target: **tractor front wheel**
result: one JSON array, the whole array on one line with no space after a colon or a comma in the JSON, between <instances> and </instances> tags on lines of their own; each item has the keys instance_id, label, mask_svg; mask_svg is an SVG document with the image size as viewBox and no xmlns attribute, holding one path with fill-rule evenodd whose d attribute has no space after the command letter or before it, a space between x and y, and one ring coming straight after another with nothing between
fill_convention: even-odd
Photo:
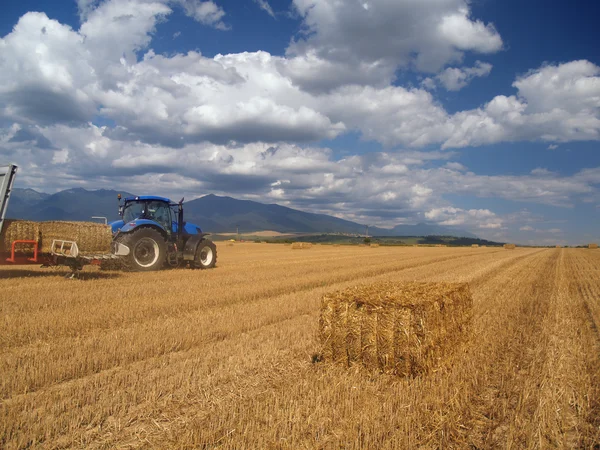
<instances>
[{"instance_id":1,"label":"tractor front wheel","mask_svg":"<svg viewBox=\"0 0 600 450\"><path fill-rule=\"evenodd\" d=\"M119 236L116 240L130 248L130 254L122 258L123 265L126 270L135 271L152 271L161 269L164 265L167 251L167 246L164 238L158 231L151 228L141 228Z\"/></svg>"},{"instance_id":2,"label":"tractor front wheel","mask_svg":"<svg viewBox=\"0 0 600 450\"><path fill-rule=\"evenodd\" d=\"M208 240L202 240L198 245L196 252L194 261L192 263L192 267L198 269L209 269L214 267L216 263L217 259L217 254L216 245L212 241Z\"/></svg>"}]
</instances>

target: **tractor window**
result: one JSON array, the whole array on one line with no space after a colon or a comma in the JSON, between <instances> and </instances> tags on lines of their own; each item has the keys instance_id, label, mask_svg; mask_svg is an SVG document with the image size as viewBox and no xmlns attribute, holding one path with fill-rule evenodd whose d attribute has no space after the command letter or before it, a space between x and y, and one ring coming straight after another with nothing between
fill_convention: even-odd
<instances>
[{"instance_id":1,"label":"tractor window","mask_svg":"<svg viewBox=\"0 0 600 450\"><path fill-rule=\"evenodd\" d=\"M144 210L144 202L130 202L126 204L123 213L123 221L126 223L134 220L143 216Z\"/></svg>"},{"instance_id":2,"label":"tractor window","mask_svg":"<svg viewBox=\"0 0 600 450\"><path fill-rule=\"evenodd\" d=\"M159 201L151 201L147 203L147 218L155 221L162 225L166 230L171 231L171 218L169 205L167 203Z\"/></svg>"}]
</instances>

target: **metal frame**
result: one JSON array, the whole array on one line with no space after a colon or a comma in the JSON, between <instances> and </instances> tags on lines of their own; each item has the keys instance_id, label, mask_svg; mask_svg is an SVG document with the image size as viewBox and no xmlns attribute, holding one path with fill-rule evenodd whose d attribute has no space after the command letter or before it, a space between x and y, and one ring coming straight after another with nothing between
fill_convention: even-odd
<instances>
[{"instance_id":1,"label":"metal frame","mask_svg":"<svg viewBox=\"0 0 600 450\"><path fill-rule=\"evenodd\" d=\"M6 166L0 166L0 234L2 231L5 217L12 188L18 167L14 164L10 164Z\"/></svg>"},{"instance_id":2,"label":"metal frame","mask_svg":"<svg viewBox=\"0 0 600 450\"><path fill-rule=\"evenodd\" d=\"M32 240L14 240L11 245L11 257L6 259L7 262L15 263L18 262L16 256L16 244L25 244L32 245L33 247L34 254L33 258L27 258L26 261L29 262L38 263L39 245L38 241Z\"/></svg>"}]
</instances>

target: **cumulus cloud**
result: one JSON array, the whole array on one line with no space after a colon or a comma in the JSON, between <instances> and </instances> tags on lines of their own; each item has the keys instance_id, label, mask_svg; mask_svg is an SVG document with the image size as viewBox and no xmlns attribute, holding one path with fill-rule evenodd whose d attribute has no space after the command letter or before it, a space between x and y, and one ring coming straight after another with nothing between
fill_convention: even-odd
<instances>
[{"instance_id":1,"label":"cumulus cloud","mask_svg":"<svg viewBox=\"0 0 600 450\"><path fill-rule=\"evenodd\" d=\"M436 72L447 63L460 61L465 51L492 53L502 49L502 39L493 26L471 18L468 2L464 0L424 0L417 2L409 0L373 0L362 2L351 0L325 0L317 2L310 0L294 0L293 4L302 18L306 33L304 37L293 42L287 53L292 56L313 53L320 58L332 61L360 61L372 64L378 63L391 67L414 65L418 70Z\"/></svg>"},{"instance_id":2,"label":"cumulus cloud","mask_svg":"<svg viewBox=\"0 0 600 450\"><path fill-rule=\"evenodd\" d=\"M182 7L186 15L194 19L200 23L206 25L222 30L227 30L231 28L222 21L225 14L224 10L212 1L190 0L175 0L175 3L179 3Z\"/></svg>"},{"instance_id":3,"label":"cumulus cloud","mask_svg":"<svg viewBox=\"0 0 600 450\"><path fill-rule=\"evenodd\" d=\"M434 221L442 225L455 226L459 225L462 226L467 225L475 228L484 229L498 229L502 227L502 220L494 213L488 209L472 209L468 210L452 207L444 207L442 208L435 208L428 211L424 214L427 219Z\"/></svg>"},{"instance_id":4,"label":"cumulus cloud","mask_svg":"<svg viewBox=\"0 0 600 450\"><path fill-rule=\"evenodd\" d=\"M469 84L471 80L477 77L485 77L491 72L492 66L491 64L477 61L474 67L456 68L447 68L435 77L448 91L457 91L463 88Z\"/></svg>"},{"instance_id":5,"label":"cumulus cloud","mask_svg":"<svg viewBox=\"0 0 600 450\"><path fill-rule=\"evenodd\" d=\"M264 201L269 199L293 207L337 215L344 218L385 226L393 226L400 222L428 221L471 229L484 235L514 223L533 226L540 218L522 214L515 218L499 216L491 209L462 209L453 206L443 199L449 195L495 198L568 207L581 196L598 195L597 187L600 171L581 171L567 178L555 175L485 176L466 171L464 166L449 160L456 156L451 152L425 152L409 151L377 152L337 159L330 149L281 143L189 143L180 149L138 141L114 140L106 127L89 126L76 128L61 124L44 127L23 128L14 126L0 138L0 152L12 159L17 155L22 168L22 181L33 187L44 185L59 188L78 186L94 188L107 184L135 192L147 191L148 180L152 178L153 190L170 195L185 195L189 197L211 192Z\"/></svg>"},{"instance_id":6,"label":"cumulus cloud","mask_svg":"<svg viewBox=\"0 0 600 450\"><path fill-rule=\"evenodd\" d=\"M405 2L371 2L359 12L353 5L338 18L338 3L322 2L312 8L301 2L296 4L308 25L317 35L304 38L305 51L289 57L277 57L265 52L229 54L207 58L197 52L165 56L148 49L157 24L172 12L166 1L112 0L97 5L87 2L86 20L77 31L37 12L24 15L11 33L0 40L0 61L5 69L0 74L0 115L19 124L85 123L98 114L119 124L112 132L115 139L137 140L180 148L188 143L207 141L220 144L228 140L244 142L307 142L330 139L350 130L357 130L366 139L377 141L388 147L405 146L416 148L440 144L445 148L460 147L521 140L545 140L555 142L598 138L600 132L598 67L584 60L555 66L547 65L515 80L516 96L497 96L481 108L449 114L427 90L390 85L385 73L393 73L398 62L383 56L377 59L343 60L322 56L317 34L324 24L333 21L341 34L346 28L346 20L364 20L361 14L373 15L374 23L407 8ZM481 62L474 67L447 69L438 76L449 89L459 88L472 77L485 74L490 67ZM432 23L443 24L443 17L468 17L460 0L437 0L441 6ZM495 47L484 40L470 47L448 37L450 25L445 25L444 39L451 39L453 49L487 51ZM189 1L181 4L191 11L215 11L214 20L221 20L224 12L205 5L212 2ZM470 30L483 36L491 30L475 21ZM429 11L417 6L411 14L423 14L422 21L432 20ZM299 49L300 40L289 47ZM454 26L466 23L461 18Z\"/></svg>"},{"instance_id":7,"label":"cumulus cloud","mask_svg":"<svg viewBox=\"0 0 600 450\"><path fill-rule=\"evenodd\" d=\"M576 61L554 66L546 66L517 79L513 85L518 89L518 94L511 96L497 96L484 106L475 110L459 112L452 116L449 120L453 129L449 137L444 143L443 147L454 147L473 146L508 141L540 140L554 142L562 142L582 140L599 140L600 134L600 68L587 61Z\"/></svg>"}]
</instances>

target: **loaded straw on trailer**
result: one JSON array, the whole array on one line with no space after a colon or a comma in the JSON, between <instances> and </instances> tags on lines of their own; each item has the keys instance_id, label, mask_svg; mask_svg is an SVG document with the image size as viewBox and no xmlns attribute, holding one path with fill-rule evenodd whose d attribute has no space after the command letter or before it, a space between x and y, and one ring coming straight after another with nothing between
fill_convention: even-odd
<instances>
[{"instance_id":1,"label":"loaded straw on trailer","mask_svg":"<svg viewBox=\"0 0 600 450\"><path fill-rule=\"evenodd\" d=\"M0 254L0 264L12 264L16 265L35 264L40 264L44 267L55 266L67 266L72 270L68 277L76 277L86 264L98 264L102 261L121 258L123 251L118 248L113 248L111 229L107 225L91 224L80 222L44 222L18 221L6 219L6 213L18 167L13 164L0 166ZM81 251L80 245L85 245L89 251Z\"/></svg>"}]
</instances>

